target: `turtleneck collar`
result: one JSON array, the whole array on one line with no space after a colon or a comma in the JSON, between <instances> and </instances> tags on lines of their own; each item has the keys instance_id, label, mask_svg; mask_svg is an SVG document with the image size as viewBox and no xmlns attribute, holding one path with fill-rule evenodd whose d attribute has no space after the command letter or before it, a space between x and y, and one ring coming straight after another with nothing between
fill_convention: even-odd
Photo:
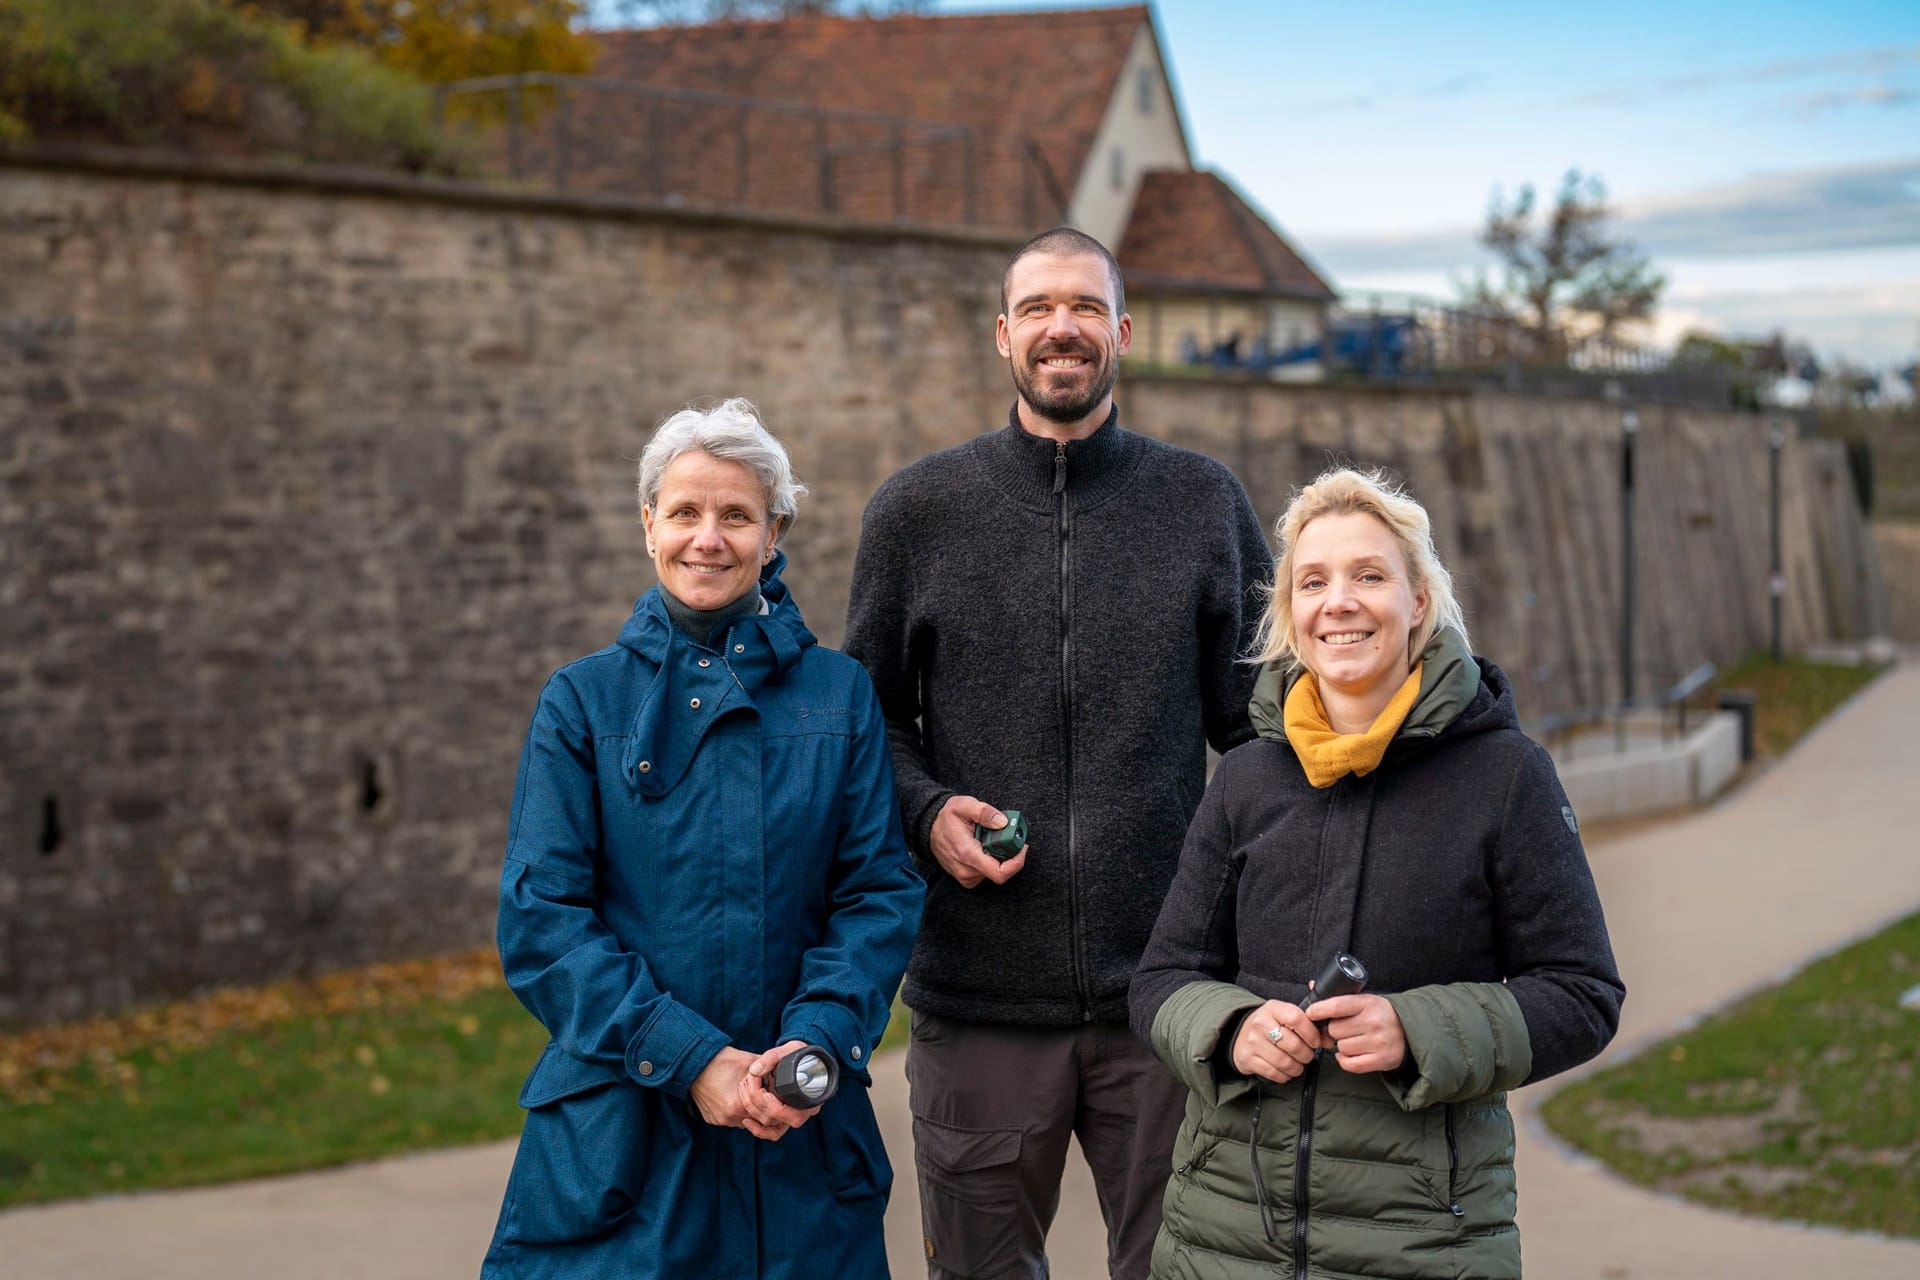
<instances>
[{"instance_id":1,"label":"turtleneck collar","mask_svg":"<svg viewBox=\"0 0 1920 1280\"><path fill-rule=\"evenodd\" d=\"M695 609L681 601L664 587L660 587L661 598L672 621L689 638L700 645L707 645L712 636L733 618L762 611L762 597L756 584L752 584L740 597L715 609L705 610Z\"/></svg>"},{"instance_id":2,"label":"turtleneck collar","mask_svg":"<svg viewBox=\"0 0 1920 1280\"><path fill-rule=\"evenodd\" d=\"M1008 427L981 438L981 455L991 478L1021 505L1051 511L1056 504L1055 485L1062 450L1057 441L1028 432L1019 422L1017 402L1010 410ZM1064 485L1075 509L1084 509L1120 492L1145 449L1141 438L1120 428L1117 404L1104 423L1088 437L1065 444Z\"/></svg>"}]
</instances>

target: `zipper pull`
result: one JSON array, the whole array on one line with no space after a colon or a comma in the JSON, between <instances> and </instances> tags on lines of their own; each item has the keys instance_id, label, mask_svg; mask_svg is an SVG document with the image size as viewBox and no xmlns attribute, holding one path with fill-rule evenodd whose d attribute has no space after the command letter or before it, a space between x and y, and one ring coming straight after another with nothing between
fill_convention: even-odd
<instances>
[{"instance_id":1,"label":"zipper pull","mask_svg":"<svg viewBox=\"0 0 1920 1280\"><path fill-rule=\"evenodd\" d=\"M1054 465L1054 474L1052 492L1058 494L1063 492L1066 484L1066 443L1062 441L1056 441L1056 455Z\"/></svg>"}]
</instances>

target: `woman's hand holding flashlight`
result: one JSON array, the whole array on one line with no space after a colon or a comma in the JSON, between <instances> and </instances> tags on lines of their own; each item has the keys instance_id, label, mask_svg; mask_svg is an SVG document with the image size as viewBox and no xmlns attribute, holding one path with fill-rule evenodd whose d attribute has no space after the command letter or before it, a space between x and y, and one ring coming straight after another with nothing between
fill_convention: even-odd
<instances>
[{"instance_id":1,"label":"woman's hand holding flashlight","mask_svg":"<svg viewBox=\"0 0 1920 1280\"><path fill-rule=\"evenodd\" d=\"M1405 1060L1406 1048L1404 1029L1391 1003L1383 997L1370 994L1345 994L1318 1000L1311 1007L1312 1017L1323 1024L1326 1035L1336 1053L1336 1063L1342 1070L1355 1074L1390 1071L1399 1067Z\"/></svg>"},{"instance_id":2,"label":"woman's hand holding flashlight","mask_svg":"<svg viewBox=\"0 0 1920 1280\"><path fill-rule=\"evenodd\" d=\"M1232 1044L1232 1066L1243 1074L1283 1083L1299 1076L1324 1042L1312 1019L1295 1003L1269 1000L1242 1018Z\"/></svg>"},{"instance_id":3,"label":"woman's hand holding flashlight","mask_svg":"<svg viewBox=\"0 0 1920 1280\"><path fill-rule=\"evenodd\" d=\"M781 1101L767 1084L777 1063L789 1054L807 1047L804 1041L790 1040L751 1058L738 1085L739 1099L744 1116L743 1127L755 1137L775 1142L788 1131L802 1127L820 1108L797 1109Z\"/></svg>"},{"instance_id":4,"label":"woman's hand holding flashlight","mask_svg":"<svg viewBox=\"0 0 1920 1280\"><path fill-rule=\"evenodd\" d=\"M748 1113L741 1100L740 1084L746 1080L749 1066L757 1060L754 1056L729 1045L721 1049L692 1083L689 1093L703 1120L708 1124L723 1127L743 1127Z\"/></svg>"}]
</instances>

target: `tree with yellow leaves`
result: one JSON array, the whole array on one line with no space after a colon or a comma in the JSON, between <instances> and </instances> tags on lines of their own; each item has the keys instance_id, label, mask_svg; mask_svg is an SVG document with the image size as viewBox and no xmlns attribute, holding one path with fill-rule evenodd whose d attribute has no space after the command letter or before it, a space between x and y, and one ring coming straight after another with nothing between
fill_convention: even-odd
<instances>
[{"instance_id":1,"label":"tree with yellow leaves","mask_svg":"<svg viewBox=\"0 0 1920 1280\"><path fill-rule=\"evenodd\" d=\"M591 67L595 47L580 28L585 0L227 0L239 10L297 21L314 42L357 45L368 50L383 63L427 83L535 71L583 74Z\"/></svg>"}]
</instances>

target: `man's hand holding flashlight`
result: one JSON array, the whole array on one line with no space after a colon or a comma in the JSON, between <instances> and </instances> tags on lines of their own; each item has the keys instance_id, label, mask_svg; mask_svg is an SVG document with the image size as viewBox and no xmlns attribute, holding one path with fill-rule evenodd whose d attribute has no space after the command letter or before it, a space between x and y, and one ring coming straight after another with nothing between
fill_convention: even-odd
<instances>
[{"instance_id":1,"label":"man's hand holding flashlight","mask_svg":"<svg viewBox=\"0 0 1920 1280\"><path fill-rule=\"evenodd\" d=\"M984 852L974 830L975 823L997 831L1008 823L1006 817L1000 810L975 797L956 794L945 801L930 830L929 841L932 853L940 865L962 888L972 889L984 881L1003 885L1024 867L1027 848L1002 862Z\"/></svg>"}]
</instances>

